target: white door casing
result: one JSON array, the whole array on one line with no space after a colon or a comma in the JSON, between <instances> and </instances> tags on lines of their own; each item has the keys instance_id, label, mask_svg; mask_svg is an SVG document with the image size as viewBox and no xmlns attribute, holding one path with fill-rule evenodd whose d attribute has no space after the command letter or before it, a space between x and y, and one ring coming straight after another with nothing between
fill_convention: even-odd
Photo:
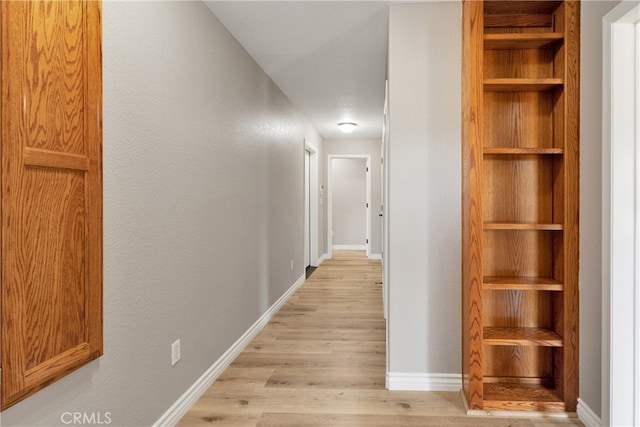
<instances>
[{"instance_id":1,"label":"white door casing","mask_svg":"<svg viewBox=\"0 0 640 427\"><path fill-rule=\"evenodd\" d=\"M640 294L638 290L640 267L640 180L639 120L640 110L640 5L637 1L621 3L603 18L604 27L603 38L603 134L602 269L603 273L602 340L602 425L640 425L640 309Z\"/></svg>"},{"instance_id":2,"label":"white door casing","mask_svg":"<svg viewBox=\"0 0 640 427\"><path fill-rule=\"evenodd\" d=\"M305 206L308 206L309 214L305 214L305 221L309 220L309 226L308 245L305 240L305 248L308 248L309 254L309 265L315 267L319 266L319 238L318 234L319 208L319 153L317 148L305 140L305 170L308 166L309 176L309 181L308 185L305 184L305 191L309 196L307 205L307 198L305 195ZM306 153L309 153L309 160L308 165L306 159Z\"/></svg>"}]
</instances>

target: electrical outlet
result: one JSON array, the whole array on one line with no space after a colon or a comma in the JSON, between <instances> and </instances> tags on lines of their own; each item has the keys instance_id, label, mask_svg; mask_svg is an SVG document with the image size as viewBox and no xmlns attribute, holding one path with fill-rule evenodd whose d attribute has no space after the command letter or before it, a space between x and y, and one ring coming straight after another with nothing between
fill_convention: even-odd
<instances>
[{"instance_id":1,"label":"electrical outlet","mask_svg":"<svg viewBox=\"0 0 640 427\"><path fill-rule=\"evenodd\" d=\"M171 346L171 363L173 367L181 358L180 343L180 339L177 339Z\"/></svg>"},{"instance_id":2,"label":"electrical outlet","mask_svg":"<svg viewBox=\"0 0 640 427\"><path fill-rule=\"evenodd\" d=\"M293 258L290 262L290 268L292 272L294 269L294 261Z\"/></svg>"}]
</instances>

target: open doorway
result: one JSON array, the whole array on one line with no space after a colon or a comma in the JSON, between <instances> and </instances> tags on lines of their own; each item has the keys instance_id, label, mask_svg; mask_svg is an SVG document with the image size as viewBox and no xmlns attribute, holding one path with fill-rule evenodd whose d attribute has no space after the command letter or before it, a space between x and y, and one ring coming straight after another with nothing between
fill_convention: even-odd
<instances>
[{"instance_id":1,"label":"open doorway","mask_svg":"<svg viewBox=\"0 0 640 427\"><path fill-rule=\"evenodd\" d=\"M304 264L307 278L315 269L319 265L318 248L318 150L311 144L305 141L304 154L304 246L303 250L304 258Z\"/></svg>"},{"instance_id":2,"label":"open doorway","mask_svg":"<svg viewBox=\"0 0 640 427\"><path fill-rule=\"evenodd\" d=\"M368 258L371 252L371 225L370 214L371 204L370 155L358 154L328 155L327 169L328 195L327 193L328 206L327 229L328 257L332 258L333 249L350 250L365 250Z\"/></svg>"}]
</instances>

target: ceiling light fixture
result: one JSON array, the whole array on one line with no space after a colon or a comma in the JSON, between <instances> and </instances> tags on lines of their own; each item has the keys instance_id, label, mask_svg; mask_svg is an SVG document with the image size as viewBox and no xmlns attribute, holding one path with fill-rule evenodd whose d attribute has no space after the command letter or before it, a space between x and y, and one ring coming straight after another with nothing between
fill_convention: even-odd
<instances>
[{"instance_id":1,"label":"ceiling light fixture","mask_svg":"<svg viewBox=\"0 0 640 427\"><path fill-rule=\"evenodd\" d=\"M344 133L352 133L355 129L357 126L357 124L352 122L343 122L338 124L339 129Z\"/></svg>"}]
</instances>

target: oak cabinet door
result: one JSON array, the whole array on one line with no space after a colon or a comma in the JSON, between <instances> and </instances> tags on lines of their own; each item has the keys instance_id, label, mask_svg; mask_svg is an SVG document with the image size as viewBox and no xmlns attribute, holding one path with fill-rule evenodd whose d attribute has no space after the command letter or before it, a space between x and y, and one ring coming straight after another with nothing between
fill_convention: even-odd
<instances>
[{"instance_id":1,"label":"oak cabinet door","mask_svg":"<svg viewBox=\"0 0 640 427\"><path fill-rule=\"evenodd\" d=\"M3 410L102 354L102 218L101 3L96 1L39 1L2 1L1 75L2 101L0 114L2 127L0 144L1 164L1 265L0 288L2 393L1 404Z\"/></svg>"}]
</instances>

